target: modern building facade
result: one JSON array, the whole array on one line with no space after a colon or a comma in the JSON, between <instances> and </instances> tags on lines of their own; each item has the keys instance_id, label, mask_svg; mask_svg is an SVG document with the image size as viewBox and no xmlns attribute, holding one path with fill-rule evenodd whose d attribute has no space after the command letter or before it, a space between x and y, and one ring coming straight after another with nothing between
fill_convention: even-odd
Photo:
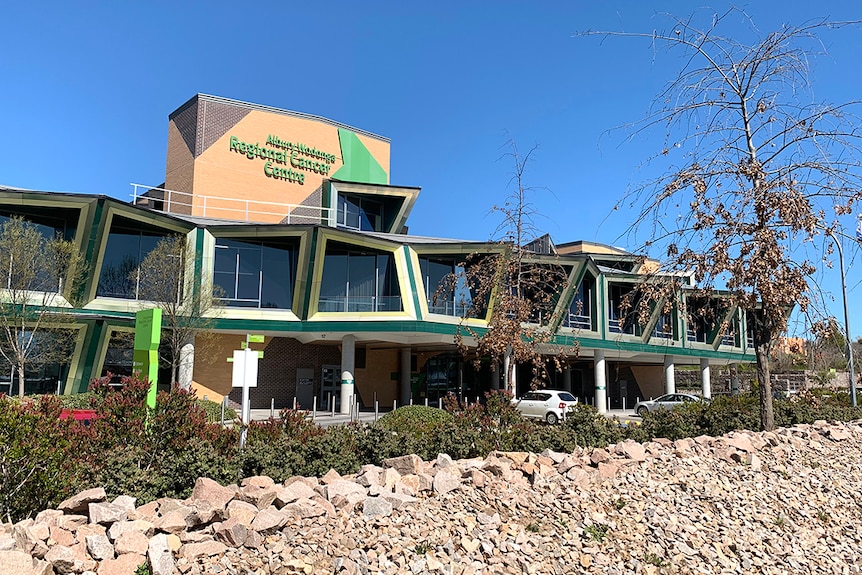
<instances>
[{"instance_id":1,"label":"modern building facade","mask_svg":"<svg viewBox=\"0 0 862 575\"><path fill-rule=\"evenodd\" d=\"M58 301L78 339L68 364L41 367L32 377L67 394L85 390L90 380L107 372L122 374L131 372L131 339L135 311L151 306L136 283L136 270L164 237L184 238L183 269L176 296L191 308L205 296L217 296L217 306L198 311L207 318L207 335L184 345L180 383L194 386L201 397L238 399L227 360L249 334L265 335L257 387L251 390L252 408L292 406L328 408L338 399L342 372L354 374L358 399L364 405L433 401L449 391L472 399L490 389L511 385L521 393L530 382L526 372L511 382L500 381L501 370L484 362L478 367L455 346L455 335L468 324L479 333L487 326L487 317L464 317L472 295L464 284L442 293L438 286L461 271L468 255L499 251L497 243L411 236L406 224L421 189L389 183L389 139L323 118L199 94L170 115L165 183L155 187L136 186L132 203L107 197L0 188L0 217L21 216L76 243L90 271L74 307L63 298ZM584 242L557 244L545 238L531 246L537 263L552 261L565 272L548 328L554 332L548 353L571 349L562 372L551 371L551 383L601 407L621 407L674 388L673 367L686 364L701 370L705 392L709 393L709 366L754 361L744 311L717 303L714 319L700 322L679 311L695 286L682 289L669 314L658 305L647 323L634 322L619 313L621 301L643 277L641 259L618 248Z\"/></svg>"}]
</instances>

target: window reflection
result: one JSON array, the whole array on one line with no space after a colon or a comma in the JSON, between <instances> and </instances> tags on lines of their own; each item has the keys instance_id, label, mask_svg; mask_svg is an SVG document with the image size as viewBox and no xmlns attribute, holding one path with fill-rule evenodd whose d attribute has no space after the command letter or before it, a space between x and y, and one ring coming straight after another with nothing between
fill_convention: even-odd
<instances>
[{"instance_id":1,"label":"window reflection","mask_svg":"<svg viewBox=\"0 0 862 575\"><path fill-rule=\"evenodd\" d=\"M393 253L368 250L358 250L342 244L330 243L326 249L318 309L322 312L361 312L402 311L402 306Z\"/></svg>"},{"instance_id":2,"label":"window reflection","mask_svg":"<svg viewBox=\"0 0 862 575\"><path fill-rule=\"evenodd\" d=\"M228 306L239 307L292 309L293 285L295 276L297 251L295 240L275 240L263 242L257 242L217 238L216 243L214 267L214 283L217 287L217 296Z\"/></svg>"}]
</instances>

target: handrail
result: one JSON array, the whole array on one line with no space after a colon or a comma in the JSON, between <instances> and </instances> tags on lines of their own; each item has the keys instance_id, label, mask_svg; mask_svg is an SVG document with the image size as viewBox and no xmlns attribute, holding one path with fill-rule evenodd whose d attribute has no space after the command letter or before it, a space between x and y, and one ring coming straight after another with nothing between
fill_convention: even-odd
<instances>
[{"instance_id":1,"label":"handrail","mask_svg":"<svg viewBox=\"0 0 862 575\"><path fill-rule=\"evenodd\" d=\"M277 220L281 223L306 223L310 221L327 225L332 221L334 208L299 204L292 204L259 200L229 198L220 196L202 195L133 183L130 183L133 188L131 204L147 207L156 211L215 218L270 222ZM268 205L277 208L270 211ZM142 194L138 188L144 189Z\"/></svg>"}]
</instances>

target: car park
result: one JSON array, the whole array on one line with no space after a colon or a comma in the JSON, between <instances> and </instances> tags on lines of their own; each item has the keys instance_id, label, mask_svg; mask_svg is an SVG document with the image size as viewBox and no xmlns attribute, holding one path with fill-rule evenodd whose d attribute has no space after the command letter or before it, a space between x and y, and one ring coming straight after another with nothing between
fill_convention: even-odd
<instances>
[{"instance_id":1,"label":"car park","mask_svg":"<svg viewBox=\"0 0 862 575\"><path fill-rule=\"evenodd\" d=\"M513 403L516 409L525 417L530 418L541 419L552 425L565 418L567 412L574 408L578 402L577 398L567 391L543 389L527 392L519 399L514 399Z\"/></svg>"},{"instance_id":2,"label":"car park","mask_svg":"<svg viewBox=\"0 0 862 575\"><path fill-rule=\"evenodd\" d=\"M663 409L672 409L677 406L685 404L703 401L701 397L692 394L682 393L672 393L670 394L665 394L654 399L640 401L635 405L634 410L636 414L642 417L647 413Z\"/></svg>"}]
</instances>

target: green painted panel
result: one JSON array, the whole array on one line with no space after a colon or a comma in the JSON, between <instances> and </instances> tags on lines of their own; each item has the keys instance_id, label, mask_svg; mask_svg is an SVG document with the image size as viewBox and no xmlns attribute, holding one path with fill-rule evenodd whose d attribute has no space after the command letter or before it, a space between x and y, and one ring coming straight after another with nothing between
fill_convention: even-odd
<instances>
[{"instance_id":1,"label":"green painted panel","mask_svg":"<svg viewBox=\"0 0 862 575\"><path fill-rule=\"evenodd\" d=\"M332 178L348 181L375 184L388 184L388 176L385 170L376 160L354 132L343 128L338 129L343 166L333 174Z\"/></svg>"}]
</instances>

